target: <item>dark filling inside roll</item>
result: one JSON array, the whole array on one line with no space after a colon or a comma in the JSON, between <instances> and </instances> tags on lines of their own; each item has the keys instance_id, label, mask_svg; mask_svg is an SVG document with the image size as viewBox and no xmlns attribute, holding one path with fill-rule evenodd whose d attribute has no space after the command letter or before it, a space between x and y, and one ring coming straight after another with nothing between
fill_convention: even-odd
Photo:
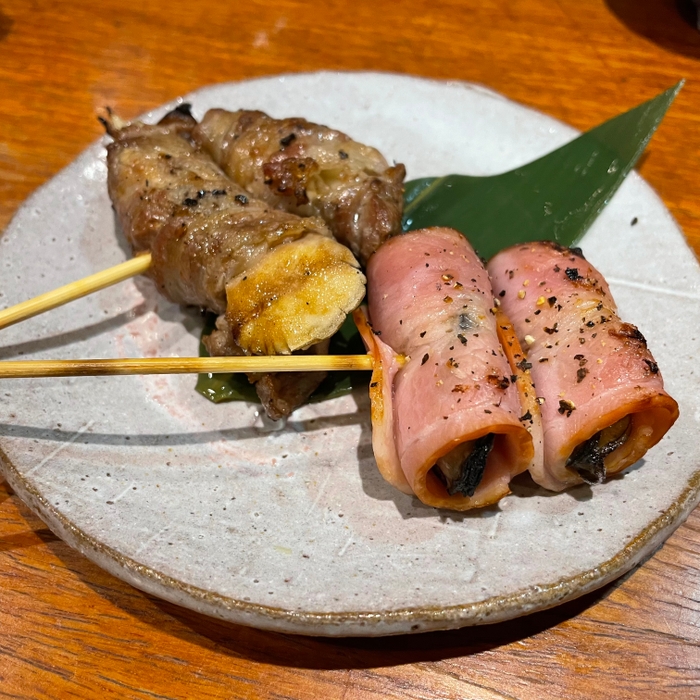
<instances>
[{"instance_id":1,"label":"dark filling inside roll","mask_svg":"<svg viewBox=\"0 0 700 700\"><path fill-rule=\"evenodd\" d=\"M461 494L472 498L483 477L486 466L487 459L493 447L495 435L491 433L476 440L463 443L438 460L433 470L438 477L445 486L449 495Z\"/></svg>"},{"instance_id":2,"label":"dark filling inside roll","mask_svg":"<svg viewBox=\"0 0 700 700\"><path fill-rule=\"evenodd\" d=\"M631 432L632 422L630 416L626 416L612 425L596 433L589 439L576 447L567 461L566 467L576 472L587 483L592 484L601 483L606 477L606 469L604 463L605 458L625 443Z\"/></svg>"}]
</instances>

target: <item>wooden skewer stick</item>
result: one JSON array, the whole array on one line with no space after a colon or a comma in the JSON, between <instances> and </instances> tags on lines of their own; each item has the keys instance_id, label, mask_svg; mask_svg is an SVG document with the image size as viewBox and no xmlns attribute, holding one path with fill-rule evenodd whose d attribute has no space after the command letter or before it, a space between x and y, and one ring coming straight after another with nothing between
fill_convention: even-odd
<instances>
[{"instance_id":1,"label":"wooden skewer stick","mask_svg":"<svg viewBox=\"0 0 700 700\"><path fill-rule=\"evenodd\" d=\"M130 260L61 287L0 311L0 329L34 316L117 283L144 272L150 267L152 259L150 252L136 256Z\"/></svg>"},{"instance_id":2,"label":"wooden skewer stick","mask_svg":"<svg viewBox=\"0 0 700 700\"><path fill-rule=\"evenodd\" d=\"M203 373L325 371L350 370L370 370L374 367L371 355L299 355L275 356L160 358L99 359L75 360L44 360L0 361L0 378L21 378L46 377L124 375Z\"/></svg>"}]
</instances>

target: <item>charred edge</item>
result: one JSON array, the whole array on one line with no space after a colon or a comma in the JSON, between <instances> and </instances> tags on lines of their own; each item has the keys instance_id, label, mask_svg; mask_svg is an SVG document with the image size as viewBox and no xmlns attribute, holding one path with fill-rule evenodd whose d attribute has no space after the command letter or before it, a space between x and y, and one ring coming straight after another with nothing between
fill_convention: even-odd
<instances>
[{"instance_id":1,"label":"charred edge","mask_svg":"<svg viewBox=\"0 0 700 700\"><path fill-rule=\"evenodd\" d=\"M191 112L191 104L187 103L183 103L166 113L158 122L158 124L167 126L174 125L180 125L186 129L190 129L197 123Z\"/></svg>"},{"instance_id":2,"label":"charred edge","mask_svg":"<svg viewBox=\"0 0 700 700\"><path fill-rule=\"evenodd\" d=\"M628 341L635 341L641 343L645 348L647 345L647 341L643 335L636 326L628 323L622 323L619 328L613 328L608 330L609 335Z\"/></svg>"},{"instance_id":3,"label":"charred edge","mask_svg":"<svg viewBox=\"0 0 700 700\"><path fill-rule=\"evenodd\" d=\"M193 117L191 110L193 106L189 103L182 103L173 109L169 114L177 113L187 117Z\"/></svg>"},{"instance_id":4,"label":"charred edge","mask_svg":"<svg viewBox=\"0 0 700 700\"><path fill-rule=\"evenodd\" d=\"M540 245L547 247L551 249L564 255L574 255L579 257L585 260L585 256L584 256L580 247L566 247L554 241L548 240L540 241Z\"/></svg>"},{"instance_id":5,"label":"charred edge","mask_svg":"<svg viewBox=\"0 0 700 700\"><path fill-rule=\"evenodd\" d=\"M659 373L659 369L657 363L651 360L645 359L643 361L647 366L648 370L646 370L652 374L657 374Z\"/></svg>"}]
</instances>

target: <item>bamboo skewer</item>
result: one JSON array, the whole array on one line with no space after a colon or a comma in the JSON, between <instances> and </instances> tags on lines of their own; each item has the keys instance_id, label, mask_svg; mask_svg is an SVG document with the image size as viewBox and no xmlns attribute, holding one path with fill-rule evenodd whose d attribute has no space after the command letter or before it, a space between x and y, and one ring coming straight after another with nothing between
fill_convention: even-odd
<instances>
[{"instance_id":1,"label":"bamboo skewer","mask_svg":"<svg viewBox=\"0 0 700 700\"><path fill-rule=\"evenodd\" d=\"M136 256L130 260L61 287L0 311L0 329L29 318L127 279L147 271L151 264L152 259L150 252Z\"/></svg>"},{"instance_id":2,"label":"bamboo skewer","mask_svg":"<svg viewBox=\"0 0 700 700\"><path fill-rule=\"evenodd\" d=\"M326 371L351 370L370 370L374 367L371 355L292 355L286 356L201 357L178 358L139 358L115 359L0 361L0 378L18 378L86 376L203 373Z\"/></svg>"}]
</instances>

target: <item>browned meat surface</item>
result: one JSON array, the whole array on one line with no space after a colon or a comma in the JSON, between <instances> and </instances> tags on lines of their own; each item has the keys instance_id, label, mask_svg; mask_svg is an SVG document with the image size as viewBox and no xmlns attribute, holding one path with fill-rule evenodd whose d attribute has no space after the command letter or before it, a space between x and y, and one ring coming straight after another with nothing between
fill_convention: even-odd
<instances>
[{"instance_id":1,"label":"browned meat surface","mask_svg":"<svg viewBox=\"0 0 700 700\"><path fill-rule=\"evenodd\" d=\"M164 294L177 303L196 305L221 313L226 310L226 283L247 269L276 246L293 241L311 233L327 237L331 235L324 223L317 218L304 218L271 208L268 204L253 198L241 187L232 182L206 153L191 143L185 136L195 123L192 118L188 128L184 118L174 122L172 118L156 126L137 123L109 131L115 140L108 146L108 185L110 196L125 233L135 252L150 251L154 259L149 273Z\"/></svg>"},{"instance_id":2,"label":"browned meat surface","mask_svg":"<svg viewBox=\"0 0 700 700\"><path fill-rule=\"evenodd\" d=\"M281 209L305 216L317 215L324 219L337 239L350 248L363 264L385 239L400 232L403 202L403 183L405 168L400 164L390 167L382 155L375 149L356 142L341 132L297 118L273 119L262 112L242 110L236 112L214 109L207 112L202 121L193 132L193 138L205 148L232 179L254 195Z\"/></svg>"},{"instance_id":3,"label":"browned meat surface","mask_svg":"<svg viewBox=\"0 0 700 700\"><path fill-rule=\"evenodd\" d=\"M364 277L350 251L335 241L321 218L305 218L270 207L231 181L206 153L188 139L196 122L185 110L175 111L157 125L123 124L113 115L105 123L114 141L108 147L108 189L123 230L136 253L150 250L153 260L149 274L167 297L178 303L201 306L220 314L219 329L209 345L211 354L281 354L309 348L335 334L348 312L356 307L364 295ZM278 383L259 375L254 377L266 406L278 406L272 412L284 415L303 402L323 378L322 374L293 375Z\"/></svg>"}]
</instances>

